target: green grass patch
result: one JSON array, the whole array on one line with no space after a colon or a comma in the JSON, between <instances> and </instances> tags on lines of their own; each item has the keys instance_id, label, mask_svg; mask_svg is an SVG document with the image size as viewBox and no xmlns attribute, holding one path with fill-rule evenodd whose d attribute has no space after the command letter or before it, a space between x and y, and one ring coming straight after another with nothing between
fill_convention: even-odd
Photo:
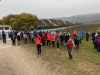
<instances>
[{"instance_id":1,"label":"green grass patch","mask_svg":"<svg viewBox=\"0 0 100 75\"><path fill-rule=\"evenodd\" d=\"M37 57L41 58L46 61L50 63L49 67L50 66L51 66L51 70L59 70L57 71L63 74L61 75L99 75L100 73L100 53L97 52L92 43L92 40L90 40L87 42L85 38L85 34L84 37L84 41L83 39L81 45L80 43L80 48L78 52L76 52L75 53L74 48L72 52L73 58L71 61L68 57L67 48L66 46L60 46L60 50L57 50L56 46L55 48L52 48L52 45L48 46L42 46L42 54ZM97 30L98 32L99 26L100 25L93 26L93 28L91 24L91 26L86 26L84 25L83 27L79 26L81 27L76 27L77 30L84 29L86 31L90 30L88 31L92 32L93 30ZM36 46L35 44L31 44L27 46L29 47L29 48L36 53L37 53ZM72 31L74 29L76 28L72 28L72 30L70 27L70 31ZM67 30L69 30L68 28Z\"/></svg>"}]
</instances>

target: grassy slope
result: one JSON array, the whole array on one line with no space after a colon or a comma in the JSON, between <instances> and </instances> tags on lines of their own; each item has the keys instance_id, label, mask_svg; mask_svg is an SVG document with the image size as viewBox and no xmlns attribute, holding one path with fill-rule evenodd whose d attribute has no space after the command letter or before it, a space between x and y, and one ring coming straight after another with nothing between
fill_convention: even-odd
<instances>
[{"instance_id":1,"label":"grassy slope","mask_svg":"<svg viewBox=\"0 0 100 75\"><path fill-rule=\"evenodd\" d=\"M97 52L93 47L92 41L90 39L87 43L85 40L85 38L80 45L80 49L79 52L74 52L74 48L72 53L73 55L73 60L69 60L67 52L67 50L66 46L60 46L60 50L58 51L57 52L56 48L52 48L52 46L42 46L42 54L37 57L41 58L46 61L50 63L49 66L51 66L51 70L55 70L55 69L59 71L61 73L63 74L61 75L100 75L100 53ZM69 30L72 31L74 29L81 30L79 29L84 29L85 31L89 30L90 31L94 31L92 30L99 29L99 25L95 25L97 26L84 26L73 28L67 29L69 32ZM36 47L34 44L34 47L31 43L29 47L33 50L32 48L35 48L36 51Z\"/></svg>"}]
</instances>

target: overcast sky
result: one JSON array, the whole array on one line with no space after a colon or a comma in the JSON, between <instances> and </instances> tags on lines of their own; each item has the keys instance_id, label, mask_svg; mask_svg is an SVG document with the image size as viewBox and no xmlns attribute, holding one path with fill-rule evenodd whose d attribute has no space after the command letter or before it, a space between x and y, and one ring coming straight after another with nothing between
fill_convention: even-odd
<instances>
[{"instance_id":1,"label":"overcast sky","mask_svg":"<svg viewBox=\"0 0 100 75\"><path fill-rule=\"evenodd\" d=\"M85 14L96 13L100 13L100 0L1 0L0 3L0 19L4 16L5 16L9 14L19 14L23 12L34 14L40 19L43 18L52 18L63 17L67 17L77 15Z\"/></svg>"}]
</instances>

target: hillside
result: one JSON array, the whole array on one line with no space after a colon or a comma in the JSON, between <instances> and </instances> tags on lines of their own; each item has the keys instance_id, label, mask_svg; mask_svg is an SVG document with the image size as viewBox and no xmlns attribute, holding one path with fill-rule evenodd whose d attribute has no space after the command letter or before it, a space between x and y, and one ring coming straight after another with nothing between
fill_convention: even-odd
<instances>
[{"instance_id":1,"label":"hillside","mask_svg":"<svg viewBox=\"0 0 100 75\"><path fill-rule=\"evenodd\" d=\"M54 18L57 19L65 21L76 22L80 22L84 24L100 24L100 13L96 13L98 14L91 14L79 15L68 17Z\"/></svg>"}]
</instances>

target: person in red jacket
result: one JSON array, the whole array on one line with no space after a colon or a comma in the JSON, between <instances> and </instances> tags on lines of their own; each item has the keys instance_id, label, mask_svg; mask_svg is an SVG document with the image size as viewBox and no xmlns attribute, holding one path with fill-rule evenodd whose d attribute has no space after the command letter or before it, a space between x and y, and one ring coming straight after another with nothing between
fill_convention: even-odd
<instances>
[{"instance_id":1,"label":"person in red jacket","mask_svg":"<svg viewBox=\"0 0 100 75\"><path fill-rule=\"evenodd\" d=\"M49 32L47 35L47 47L49 43L50 46L51 35Z\"/></svg>"},{"instance_id":2,"label":"person in red jacket","mask_svg":"<svg viewBox=\"0 0 100 75\"><path fill-rule=\"evenodd\" d=\"M75 45L72 39L71 38L70 36L66 44L64 45L67 45L68 51L69 59L72 59L72 54L71 54L73 46L74 48L75 46Z\"/></svg>"},{"instance_id":3,"label":"person in red jacket","mask_svg":"<svg viewBox=\"0 0 100 75\"><path fill-rule=\"evenodd\" d=\"M46 37L44 33L42 33L41 40L41 41L44 47L45 43Z\"/></svg>"},{"instance_id":4,"label":"person in red jacket","mask_svg":"<svg viewBox=\"0 0 100 75\"><path fill-rule=\"evenodd\" d=\"M35 39L34 39L36 43L38 52L38 54L41 54L41 38L38 34Z\"/></svg>"},{"instance_id":5,"label":"person in red jacket","mask_svg":"<svg viewBox=\"0 0 100 75\"><path fill-rule=\"evenodd\" d=\"M26 33L25 32L23 36L24 38L24 42L27 43L27 39L28 37Z\"/></svg>"},{"instance_id":6,"label":"person in red jacket","mask_svg":"<svg viewBox=\"0 0 100 75\"><path fill-rule=\"evenodd\" d=\"M53 35L51 35L51 39L53 47L55 47L55 43L56 37Z\"/></svg>"}]
</instances>

